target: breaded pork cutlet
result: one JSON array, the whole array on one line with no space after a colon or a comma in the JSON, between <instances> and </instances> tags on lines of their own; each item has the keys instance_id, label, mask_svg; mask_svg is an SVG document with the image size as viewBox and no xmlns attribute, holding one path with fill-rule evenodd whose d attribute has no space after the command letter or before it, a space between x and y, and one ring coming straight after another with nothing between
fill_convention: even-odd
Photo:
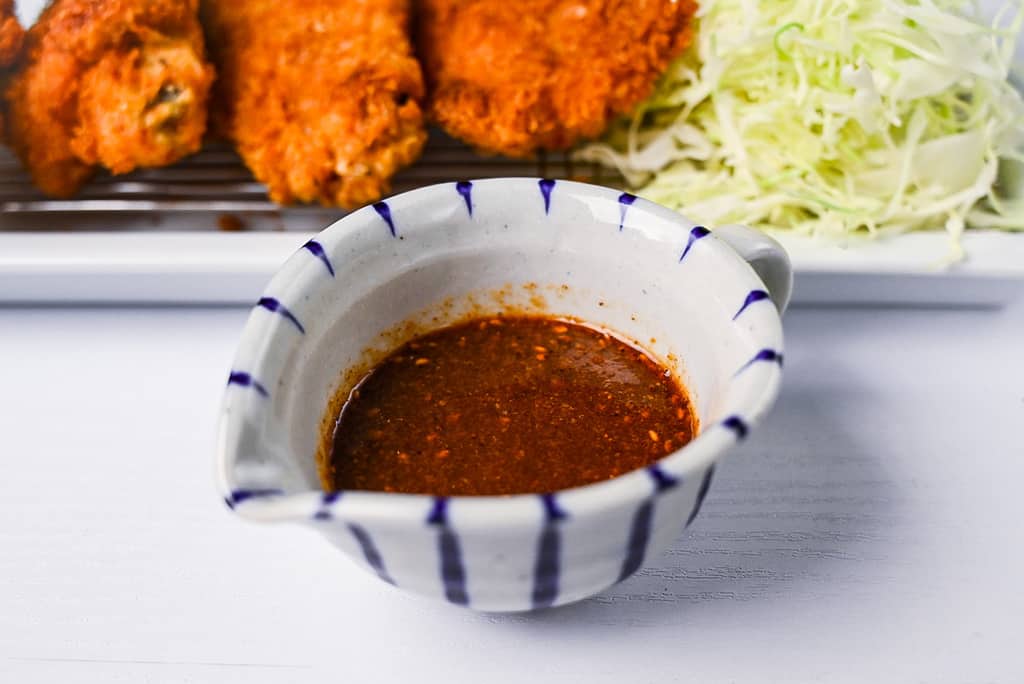
<instances>
[{"instance_id":1,"label":"breaded pork cutlet","mask_svg":"<svg viewBox=\"0 0 1024 684\"><path fill-rule=\"evenodd\" d=\"M652 91L654 83L673 58L681 53L691 40L691 20L697 6L689 0L418 0L417 47L428 83L430 116L451 134L484 151L519 157L541 150L558 150L570 147L580 139L599 136L615 116L629 112Z\"/></svg>"},{"instance_id":2,"label":"breaded pork cutlet","mask_svg":"<svg viewBox=\"0 0 1024 684\"><path fill-rule=\"evenodd\" d=\"M24 50L7 91L10 142L40 189L54 196L71 196L100 165L115 173L125 173L136 168L167 165L199 149L206 126L208 93L213 79L213 68L206 62L196 0L54 0L27 33Z\"/></svg>"},{"instance_id":3,"label":"breaded pork cutlet","mask_svg":"<svg viewBox=\"0 0 1024 684\"><path fill-rule=\"evenodd\" d=\"M0 0L0 90L4 87L9 75L9 69L16 59L20 52L23 40L24 32L15 15L13 0ZM6 140L5 132L4 111L5 107L1 97L0 100L0 142Z\"/></svg>"},{"instance_id":4,"label":"breaded pork cutlet","mask_svg":"<svg viewBox=\"0 0 1024 684\"><path fill-rule=\"evenodd\" d=\"M22 44L24 32L15 14L14 0L0 0L0 68L9 67L18 55Z\"/></svg>"},{"instance_id":5,"label":"breaded pork cutlet","mask_svg":"<svg viewBox=\"0 0 1024 684\"><path fill-rule=\"evenodd\" d=\"M417 158L426 140L421 103L424 93L421 70L412 52L409 36L410 7L408 0L202 0L201 15L219 76L214 99L216 129L234 143L253 174L268 186L270 197L278 203L314 202L351 208L377 199L388 191L391 175Z\"/></svg>"}]
</instances>

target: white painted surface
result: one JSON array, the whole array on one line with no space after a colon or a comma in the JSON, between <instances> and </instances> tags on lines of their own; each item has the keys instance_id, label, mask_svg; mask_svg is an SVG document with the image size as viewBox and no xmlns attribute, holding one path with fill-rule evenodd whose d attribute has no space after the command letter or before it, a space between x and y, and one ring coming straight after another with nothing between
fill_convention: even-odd
<instances>
[{"instance_id":1,"label":"white painted surface","mask_svg":"<svg viewBox=\"0 0 1024 684\"><path fill-rule=\"evenodd\" d=\"M514 617L484 616L406 596L365 574L319 538L296 528L247 525L225 511L211 486L214 420L236 339L247 312L238 309L150 310L0 309L0 682L427 682L842 682L1015 683L1024 681L1021 619L1024 614L1024 495L1024 353L1024 300L1003 311L794 310L787 314L786 382L777 407L751 441L724 461L695 526L640 575L592 600L552 612Z\"/></svg>"}]
</instances>

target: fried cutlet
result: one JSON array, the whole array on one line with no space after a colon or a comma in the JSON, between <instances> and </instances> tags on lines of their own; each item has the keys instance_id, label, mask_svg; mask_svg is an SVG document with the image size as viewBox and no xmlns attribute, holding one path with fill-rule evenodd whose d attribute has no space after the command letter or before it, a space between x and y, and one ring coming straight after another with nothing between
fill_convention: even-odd
<instances>
[{"instance_id":1,"label":"fried cutlet","mask_svg":"<svg viewBox=\"0 0 1024 684\"><path fill-rule=\"evenodd\" d=\"M40 189L54 196L71 196L100 165L119 175L137 168L167 165L199 149L206 126L208 93L215 73L206 61L196 0L54 0L27 33L25 47L7 91L10 142Z\"/></svg>"},{"instance_id":2,"label":"fried cutlet","mask_svg":"<svg viewBox=\"0 0 1024 684\"><path fill-rule=\"evenodd\" d=\"M691 0L418 0L417 48L422 61L429 92L429 115L452 135L484 151L519 157L541 150L567 149L579 140L599 136L614 117L629 112L652 91L655 82L673 57L678 56L691 40L691 20L697 8Z\"/></svg>"},{"instance_id":3,"label":"fried cutlet","mask_svg":"<svg viewBox=\"0 0 1024 684\"><path fill-rule=\"evenodd\" d=\"M23 30L15 14L14 0L0 0L0 68L8 67L15 59L19 53L23 38Z\"/></svg>"},{"instance_id":4,"label":"fried cutlet","mask_svg":"<svg viewBox=\"0 0 1024 684\"><path fill-rule=\"evenodd\" d=\"M214 100L216 130L234 142L245 163L269 189L270 197L278 203L314 202L351 208L377 199L388 190L391 175L417 158L426 140L421 105L424 94L421 70L412 52L409 36L410 7L408 0L202 0L200 13L219 75Z\"/></svg>"},{"instance_id":5,"label":"fried cutlet","mask_svg":"<svg viewBox=\"0 0 1024 684\"><path fill-rule=\"evenodd\" d=\"M2 89L9 75L8 70L19 54L22 46L24 32L15 15L13 0L0 0L0 89ZM6 140L4 117L4 103L0 97L0 142Z\"/></svg>"}]
</instances>

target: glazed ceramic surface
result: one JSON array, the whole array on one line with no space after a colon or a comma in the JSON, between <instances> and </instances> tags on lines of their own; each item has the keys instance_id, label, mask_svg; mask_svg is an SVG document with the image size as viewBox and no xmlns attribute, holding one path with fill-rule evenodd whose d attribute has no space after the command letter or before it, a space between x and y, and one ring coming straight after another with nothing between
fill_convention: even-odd
<instances>
[{"instance_id":1,"label":"glazed ceramic surface","mask_svg":"<svg viewBox=\"0 0 1024 684\"><path fill-rule=\"evenodd\" d=\"M486 611L520 611L562 604L589 596L631 575L692 522L712 481L715 462L736 441L745 438L775 400L784 359L779 306L784 307L792 280L785 255L770 239L736 226L712 232L652 203L607 188L544 179L497 179L433 186L403 194L351 214L322 232L291 257L270 283L248 320L229 378L220 424L217 477L228 506L251 520L291 522L312 527L384 581L413 592ZM354 491L325 494L319 486L316 457L325 409L351 369L365 368L413 334L475 315L496 315L509 310L578 318L638 343L676 372L689 390L700 420L700 435L688 445L651 466L602 483L561 491L506 497L437 497Z\"/></svg>"}]
</instances>

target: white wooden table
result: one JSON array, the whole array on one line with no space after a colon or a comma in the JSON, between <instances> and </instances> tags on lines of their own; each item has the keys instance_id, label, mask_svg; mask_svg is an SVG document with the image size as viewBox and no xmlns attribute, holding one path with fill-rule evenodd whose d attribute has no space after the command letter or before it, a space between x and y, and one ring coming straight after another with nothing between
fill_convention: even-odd
<instances>
[{"instance_id":1,"label":"white wooden table","mask_svg":"<svg viewBox=\"0 0 1024 684\"><path fill-rule=\"evenodd\" d=\"M721 467L700 517L688 533L639 575L590 601L540 614L489 617L403 595L359 570L317 537L296 528L251 526L229 515L213 489L211 473L216 410L245 311L233 309L0 309L0 681L21 684L36 682L578 682L1024 682L1024 302L1003 311L793 310L787 316L788 341L785 389L769 421Z\"/></svg>"}]
</instances>

